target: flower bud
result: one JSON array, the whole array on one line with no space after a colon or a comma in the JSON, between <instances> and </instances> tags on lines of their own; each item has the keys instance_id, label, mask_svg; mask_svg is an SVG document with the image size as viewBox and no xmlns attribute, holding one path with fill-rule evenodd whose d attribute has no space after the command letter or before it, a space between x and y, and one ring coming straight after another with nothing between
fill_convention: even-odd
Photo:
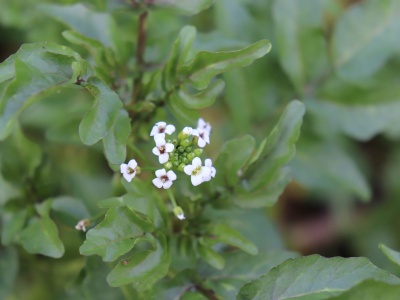
<instances>
[{"instance_id":1,"label":"flower bud","mask_svg":"<svg viewBox=\"0 0 400 300\"><path fill-rule=\"evenodd\" d=\"M181 140L187 139L192 133L192 130L194 130L190 127L185 127L178 135L178 139Z\"/></svg>"},{"instance_id":2,"label":"flower bud","mask_svg":"<svg viewBox=\"0 0 400 300\"><path fill-rule=\"evenodd\" d=\"M187 138L183 140L180 142L180 144L181 146L186 147L190 145L191 143L191 141Z\"/></svg>"},{"instance_id":3,"label":"flower bud","mask_svg":"<svg viewBox=\"0 0 400 300\"><path fill-rule=\"evenodd\" d=\"M190 162L188 158L184 157L183 159L182 157L182 163L187 164Z\"/></svg>"},{"instance_id":4,"label":"flower bud","mask_svg":"<svg viewBox=\"0 0 400 300\"><path fill-rule=\"evenodd\" d=\"M192 152L193 148L190 146L188 147L186 147L185 151L188 153Z\"/></svg>"},{"instance_id":5,"label":"flower bud","mask_svg":"<svg viewBox=\"0 0 400 300\"><path fill-rule=\"evenodd\" d=\"M141 168L138 166L136 166L135 169L137 175L140 174L141 174Z\"/></svg>"},{"instance_id":6,"label":"flower bud","mask_svg":"<svg viewBox=\"0 0 400 300\"><path fill-rule=\"evenodd\" d=\"M193 151L196 157L197 156L198 157L199 156L203 153L203 149L197 148L199 149L194 149L194 151Z\"/></svg>"},{"instance_id":7,"label":"flower bud","mask_svg":"<svg viewBox=\"0 0 400 300\"><path fill-rule=\"evenodd\" d=\"M185 151L185 147L181 146L180 146L177 148L180 153L183 153Z\"/></svg>"},{"instance_id":8,"label":"flower bud","mask_svg":"<svg viewBox=\"0 0 400 300\"><path fill-rule=\"evenodd\" d=\"M193 152L191 152L186 155L188 156L186 156L189 161L192 161L195 157L195 153Z\"/></svg>"},{"instance_id":9,"label":"flower bud","mask_svg":"<svg viewBox=\"0 0 400 300\"><path fill-rule=\"evenodd\" d=\"M178 166L178 170L180 171L183 171L186 165L183 163L182 163Z\"/></svg>"},{"instance_id":10,"label":"flower bud","mask_svg":"<svg viewBox=\"0 0 400 300\"><path fill-rule=\"evenodd\" d=\"M173 209L173 211L176 217L180 220L186 219L185 218L184 213L181 207L177 206Z\"/></svg>"},{"instance_id":11,"label":"flower bud","mask_svg":"<svg viewBox=\"0 0 400 300\"><path fill-rule=\"evenodd\" d=\"M162 166L166 167L164 168L169 170L172 169L173 165L173 163L169 161L163 164L165 165Z\"/></svg>"},{"instance_id":12,"label":"flower bud","mask_svg":"<svg viewBox=\"0 0 400 300\"><path fill-rule=\"evenodd\" d=\"M176 160L173 162L173 167L176 168L178 168L180 163L178 162L180 161Z\"/></svg>"}]
</instances>

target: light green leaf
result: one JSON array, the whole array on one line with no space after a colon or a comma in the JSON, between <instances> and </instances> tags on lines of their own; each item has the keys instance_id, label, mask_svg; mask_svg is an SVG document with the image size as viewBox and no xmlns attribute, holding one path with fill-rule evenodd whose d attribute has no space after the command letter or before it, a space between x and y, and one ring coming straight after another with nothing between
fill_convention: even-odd
<instances>
[{"instance_id":1,"label":"light green leaf","mask_svg":"<svg viewBox=\"0 0 400 300\"><path fill-rule=\"evenodd\" d=\"M244 251L249 254L254 255L258 254L258 250L256 246L242 235L241 233L230 227L226 225L222 224L217 224L212 227L210 234L216 237L212 240L216 242L214 243L220 242L236 247Z\"/></svg>"},{"instance_id":2,"label":"light green leaf","mask_svg":"<svg viewBox=\"0 0 400 300\"><path fill-rule=\"evenodd\" d=\"M276 125L266 139L266 141L261 143L264 149L257 150L261 157L251 165L244 175L243 188L250 191L254 191L264 186L271 184L276 181L280 173L280 169L292 159L295 153L295 144L300 134L300 129L305 111L305 108L302 102L295 100L289 103Z\"/></svg>"},{"instance_id":3,"label":"light green leaf","mask_svg":"<svg viewBox=\"0 0 400 300\"><path fill-rule=\"evenodd\" d=\"M199 90L202 90L206 88L213 77L217 75L231 70L249 65L255 60L264 56L271 50L271 43L267 40L262 40L243 49L235 51L217 52L210 52L204 51L197 53L192 62L181 68L182 75L186 77L189 83Z\"/></svg>"},{"instance_id":4,"label":"light green leaf","mask_svg":"<svg viewBox=\"0 0 400 300\"><path fill-rule=\"evenodd\" d=\"M393 275L376 267L365 258L343 258L339 257L331 258L324 258L318 255L311 256L289 260L280 265L258 279L244 285L240 290L237 298L238 300L251 299L306 299L310 300L317 299L323 299L338 295L367 279L372 279L392 284L400 284L400 279Z\"/></svg>"},{"instance_id":5,"label":"light green leaf","mask_svg":"<svg viewBox=\"0 0 400 300\"><path fill-rule=\"evenodd\" d=\"M327 51L326 43L322 26L323 22L323 1L317 0L304 0L300 2L296 0L279 0L274 2L273 9L273 14L277 51L280 63L299 92L304 90L306 83L320 75L328 68Z\"/></svg>"},{"instance_id":6,"label":"light green leaf","mask_svg":"<svg viewBox=\"0 0 400 300\"><path fill-rule=\"evenodd\" d=\"M8 247L6 248L2 248L0 252L0 299L7 299L12 289L18 274L19 265L18 260L18 253L16 249L12 247Z\"/></svg>"},{"instance_id":7,"label":"light green leaf","mask_svg":"<svg viewBox=\"0 0 400 300\"><path fill-rule=\"evenodd\" d=\"M178 98L182 101L183 105L191 109L202 109L212 105L215 101L218 96L222 91L225 85L224 80L217 80L212 83L204 90L192 95L182 87L175 93L178 93Z\"/></svg>"},{"instance_id":8,"label":"light green leaf","mask_svg":"<svg viewBox=\"0 0 400 300\"><path fill-rule=\"evenodd\" d=\"M124 162L126 158L126 145L128 137L131 132L131 126L130 119L128 114L125 110L121 109L118 113L114 120L113 124L109 130L107 136L103 139L103 143L106 157L110 164L120 164Z\"/></svg>"},{"instance_id":9,"label":"light green leaf","mask_svg":"<svg viewBox=\"0 0 400 300\"><path fill-rule=\"evenodd\" d=\"M210 265L215 268L219 270L223 269L225 265L225 261L224 261L223 257L214 250L206 245L198 244L197 247L197 251L201 258L202 259Z\"/></svg>"},{"instance_id":10,"label":"light green leaf","mask_svg":"<svg viewBox=\"0 0 400 300\"><path fill-rule=\"evenodd\" d=\"M159 233L155 240L156 244L156 249L153 251L142 251L134 254L134 255L119 263L116 266L107 277L107 282L113 287L115 287L127 284L132 284L134 288L139 291L148 290L156 282L167 274L169 268L170 260L169 248L165 236Z\"/></svg>"},{"instance_id":11,"label":"light green leaf","mask_svg":"<svg viewBox=\"0 0 400 300\"><path fill-rule=\"evenodd\" d=\"M369 0L354 5L344 12L337 22L334 30L332 44L333 63L338 75L345 80L354 81L358 81L362 80L376 72L393 54L397 53L400 42L398 38L400 34L400 2L393 0L383 0L381 1Z\"/></svg>"},{"instance_id":12,"label":"light green leaf","mask_svg":"<svg viewBox=\"0 0 400 300\"><path fill-rule=\"evenodd\" d=\"M151 223L145 221L141 218L131 209L127 207L116 207L108 210L103 221L93 228L88 231L86 240L80 248L80 253L83 255L92 255L96 254L101 256L104 261L114 261L124 254L131 250L137 243L149 240L150 236L146 236L146 232L152 232L154 228Z\"/></svg>"},{"instance_id":13,"label":"light green leaf","mask_svg":"<svg viewBox=\"0 0 400 300\"><path fill-rule=\"evenodd\" d=\"M90 77L87 82L86 89L88 89L95 98L95 102L93 106L85 115L79 127L79 133L82 141L87 145L92 145L107 136L112 128L115 119L119 113L122 107L122 103L117 94L106 84L98 78L94 77Z\"/></svg>"},{"instance_id":14,"label":"light green leaf","mask_svg":"<svg viewBox=\"0 0 400 300\"><path fill-rule=\"evenodd\" d=\"M373 280L367 280L357 285L348 291L345 292L339 296L328 299L333 300L357 300L355 299L370 300L382 299L389 300L398 300L400 293L400 285L394 285L382 282L378 282Z\"/></svg>"},{"instance_id":15,"label":"light green leaf","mask_svg":"<svg viewBox=\"0 0 400 300\"><path fill-rule=\"evenodd\" d=\"M7 212L3 213L2 220L2 224L1 241L2 245L7 246L14 242L18 241L19 235L23 229L28 216L28 211L25 209L14 212Z\"/></svg>"},{"instance_id":16,"label":"light green leaf","mask_svg":"<svg viewBox=\"0 0 400 300\"><path fill-rule=\"evenodd\" d=\"M155 0L152 4L157 7L165 8L170 9L175 13L186 15L193 15L198 13L208 8L213 4L214 0L193 0L189 1L185 0L170 0L166 1L160 0Z\"/></svg>"},{"instance_id":17,"label":"light green leaf","mask_svg":"<svg viewBox=\"0 0 400 300\"><path fill-rule=\"evenodd\" d=\"M400 252L394 250L390 248L383 244L380 244L379 247L380 249L387 258L394 263L399 266L400 266Z\"/></svg>"},{"instance_id":18,"label":"light green leaf","mask_svg":"<svg viewBox=\"0 0 400 300\"><path fill-rule=\"evenodd\" d=\"M238 138L225 142L221 149L221 151L215 163L217 170L220 170L220 174L223 174L226 178L227 183L231 186L235 186L240 176L241 170L243 168L246 166L246 162L250 159L255 147L255 139L249 135L245 135L245 136Z\"/></svg>"}]
</instances>

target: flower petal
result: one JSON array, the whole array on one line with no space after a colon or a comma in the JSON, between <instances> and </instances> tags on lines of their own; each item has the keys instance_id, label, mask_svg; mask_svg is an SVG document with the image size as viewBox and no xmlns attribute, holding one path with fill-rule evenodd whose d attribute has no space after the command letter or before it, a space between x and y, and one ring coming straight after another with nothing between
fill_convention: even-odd
<instances>
[{"instance_id":1,"label":"flower petal","mask_svg":"<svg viewBox=\"0 0 400 300\"><path fill-rule=\"evenodd\" d=\"M206 167L202 167L201 170L200 174L201 174L202 177L207 177L211 175L211 171L210 168Z\"/></svg>"},{"instance_id":2,"label":"flower petal","mask_svg":"<svg viewBox=\"0 0 400 300\"><path fill-rule=\"evenodd\" d=\"M159 163L163 164L167 162L169 158L169 157L168 153L162 153L164 154L160 154L159 157Z\"/></svg>"},{"instance_id":3,"label":"flower petal","mask_svg":"<svg viewBox=\"0 0 400 300\"><path fill-rule=\"evenodd\" d=\"M156 126L159 127L165 128L167 124L165 123L167 122L161 121L159 122L158 123L157 121Z\"/></svg>"},{"instance_id":4,"label":"flower petal","mask_svg":"<svg viewBox=\"0 0 400 300\"><path fill-rule=\"evenodd\" d=\"M159 149L160 147L165 145L166 143L165 139L164 137L160 138L162 137L158 138L155 140L156 144L156 145Z\"/></svg>"},{"instance_id":5,"label":"flower petal","mask_svg":"<svg viewBox=\"0 0 400 300\"><path fill-rule=\"evenodd\" d=\"M199 157L195 157L192 161L192 165L195 167L201 166L202 163L200 158Z\"/></svg>"},{"instance_id":6,"label":"flower petal","mask_svg":"<svg viewBox=\"0 0 400 300\"><path fill-rule=\"evenodd\" d=\"M124 172L123 176L128 182L132 182L131 181L135 176L136 172L135 172L131 174L125 173Z\"/></svg>"},{"instance_id":7,"label":"flower petal","mask_svg":"<svg viewBox=\"0 0 400 300\"><path fill-rule=\"evenodd\" d=\"M158 133L158 132L154 135L154 139L155 141L159 139L165 139L165 133Z\"/></svg>"},{"instance_id":8,"label":"flower petal","mask_svg":"<svg viewBox=\"0 0 400 300\"><path fill-rule=\"evenodd\" d=\"M213 177L215 177L216 173L216 169L213 167L210 168L211 172L210 175Z\"/></svg>"},{"instance_id":9,"label":"flower petal","mask_svg":"<svg viewBox=\"0 0 400 300\"><path fill-rule=\"evenodd\" d=\"M163 188L166 189L170 188L172 185L174 183L170 180L166 181L163 185Z\"/></svg>"},{"instance_id":10,"label":"flower petal","mask_svg":"<svg viewBox=\"0 0 400 300\"><path fill-rule=\"evenodd\" d=\"M177 179L177 177L175 173L171 170L167 172L167 177L168 175L169 180L173 181Z\"/></svg>"},{"instance_id":11,"label":"flower petal","mask_svg":"<svg viewBox=\"0 0 400 300\"><path fill-rule=\"evenodd\" d=\"M184 172L188 175L192 175L192 173L195 168L195 166L191 165L186 165L184 168Z\"/></svg>"},{"instance_id":12,"label":"flower petal","mask_svg":"<svg viewBox=\"0 0 400 300\"><path fill-rule=\"evenodd\" d=\"M130 169L135 169L137 167L137 163L135 159L133 159L128 162L128 167L132 168Z\"/></svg>"},{"instance_id":13,"label":"flower petal","mask_svg":"<svg viewBox=\"0 0 400 300\"><path fill-rule=\"evenodd\" d=\"M154 178L152 181L154 185L158 188L161 188L163 185L163 183L161 179L159 178Z\"/></svg>"},{"instance_id":14,"label":"flower petal","mask_svg":"<svg viewBox=\"0 0 400 300\"><path fill-rule=\"evenodd\" d=\"M170 124L171 125L167 125L165 131L166 133L170 135L171 134L175 131L175 126Z\"/></svg>"},{"instance_id":15,"label":"flower petal","mask_svg":"<svg viewBox=\"0 0 400 300\"><path fill-rule=\"evenodd\" d=\"M167 152L172 152L174 149L174 145L171 143L167 143L165 146L166 153Z\"/></svg>"},{"instance_id":16,"label":"flower petal","mask_svg":"<svg viewBox=\"0 0 400 300\"><path fill-rule=\"evenodd\" d=\"M164 169L160 169L155 171L155 175L159 178L167 174L165 169L163 168Z\"/></svg>"},{"instance_id":17,"label":"flower petal","mask_svg":"<svg viewBox=\"0 0 400 300\"><path fill-rule=\"evenodd\" d=\"M157 125L153 126L153 127L151 131L150 136L153 136L157 134L158 132L159 134L159 130Z\"/></svg>"},{"instance_id":18,"label":"flower petal","mask_svg":"<svg viewBox=\"0 0 400 300\"><path fill-rule=\"evenodd\" d=\"M120 172L122 173L126 173L128 168L128 165L123 163L123 164L120 165Z\"/></svg>"},{"instance_id":19,"label":"flower petal","mask_svg":"<svg viewBox=\"0 0 400 300\"><path fill-rule=\"evenodd\" d=\"M152 150L153 154L157 155L158 157L160 154L160 152L158 148L156 147L155 146Z\"/></svg>"},{"instance_id":20,"label":"flower petal","mask_svg":"<svg viewBox=\"0 0 400 300\"><path fill-rule=\"evenodd\" d=\"M203 138L199 137L198 140L198 146L202 148L205 147L206 143L206 142Z\"/></svg>"},{"instance_id":21,"label":"flower petal","mask_svg":"<svg viewBox=\"0 0 400 300\"><path fill-rule=\"evenodd\" d=\"M210 167L208 168L212 167L212 160L208 158L208 160L207 158L204 162L205 167Z\"/></svg>"},{"instance_id":22,"label":"flower petal","mask_svg":"<svg viewBox=\"0 0 400 300\"><path fill-rule=\"evenodd\" d=\"M191 135L195 136L199 136L199 131L197 129L193 129L191 133Z\"/></svg>"},{"instance_id":23,"label":"flower petal","mask_svg":"<svg viewBox=\"0 0 400 300\"><path fill-rule=\"evenodd\" d=\"M191 177L191 181L194 187L195 186L196 186L202 183L203 182L203 178L202 178L201 174L196 174L198 175L192 175Z\"/></svg>"}]
</instances>

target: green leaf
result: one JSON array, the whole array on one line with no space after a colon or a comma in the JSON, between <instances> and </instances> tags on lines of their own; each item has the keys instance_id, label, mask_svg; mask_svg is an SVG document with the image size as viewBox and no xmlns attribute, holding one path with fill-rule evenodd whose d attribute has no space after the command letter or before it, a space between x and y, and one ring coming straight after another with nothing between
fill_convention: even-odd
<instances>
[{"instance_id":1,"label":"green leaf","mask_svg":"<svg viewBox=\"0 0 400 300\"><path fill-rule=\"evenodd\" d=\"M189 124L193 123L193 120L197 120L199 118L199 114L198 111L188 108L187 107L183 105L183 103L176 93L172 93L174 94L171 94L167 102L167 106L175 118L179 120L182 124Z\"/></svg>"},{"instance_id":2,"label":"green leaf","mask_svg":"<svg viewBox=\"0 0 400 300\"><path fill-rule=\"evenodd\" d=\"M353 6L346 10L336 23L335 29L333 35L332 45L333 63L338 75L345 80L354 81L361 80L371 75L384 65L389 58L396 53L400 43L397 37L400 35L400 4L398 1L386 0L380 1L368 0Z\"/></svg>"},{"instance_id":3,"label":"green leaf","mask_svg":"<svg viewBox=\"0 0 400 300\"><path fill-rule=\"evenodd\" d=\"M246 284L240 289L237 299L324 299L330 296L335 296L349 289L367 279L373 279L392 284L400 284L400 279L393 275L376 267L365 258L324 258L318 255L294 259L290 259L256 280Z\"/></svg>"},{"instance_id":4,"label":"green leaf","mask_svg":"<svg viewBox=\"0 0 400 300\"><path fill-rule=\"evenodd\" d=\"M130 119L128 114L125 110L121 109L118 113L114 120L113 124L109 130L107 136L103 140L104 148L106 157L110 164L120 164L124 162L126 158L126 145L128 137L131 132L131 126Z\"/></svg>"},{"instance_id":5,"label":"green leaf","mask_svg":"<svg viewBox=\"0 0 400 300\"><path fill-rule=\"evenodd\" d=\"M380 249L387 258L394 263L399 266L400 266L400 252L394 250L390 248L383 244L380 244L379 247Z\"/></svg>"},{"instance_id":6,"label":"green leaf","mask_svg":"<svg viewBox=\"0 0 400 300\"><path fill-rule=\"evenodd\" d=\"M64 253L64 246L58 235L58 230L56 224L49 218L49 212L51 205L51 200L48 200L36 206L36 210L41 217L34 217L30 219L26 228L21 232L19 241L27 252L36 254L36 253L59 259Z\"/></svg>"},{"instance_id":7,"label":"green leaf","mask_svg":"<svg viewBox=\"0 0 400 300\"><path fill-rule=\"evenodd\" d=\"M219 270L223 269L225 265L225 261L221 255L219 254L214 250L206 245L198 244L197 247L197 251L200 257L206 262L213 267Z\"/></svg>"},{"instance_id":8,"label":"green leaf","mask_svg":"<svg viewBox=\"0 0 400 300\"><path fill-rule=\"evenodd\" d=\"M357 285L348 291L345 292L339 296L328 299L333 300L352 300L356 299L369 300L383 299L388 300L396 300L399 298L400 290L400 285L394 285L382 282L378 282L373 280L367 280Z\"/></svg>"},{"instance_id":9,"label":"green leaf","mask_svg":"<svg viewBox=\"0 0 400 300\"><path fill-rule=\"evenodd\" d=\"M6 248L2 248L0 252L0 299L7 299L13 287L18 274L19 263L18 262L18 253L16 249L12 247L8 247Z\"/></svg>"},{"instance_id":10,"label":"green leaf","mask_svg":"<svg viewBox=\"0 0 400 300\"><path fill-rule=\"evenodd\" d=\"M212 227L210 234L216 237L212 242L221 242L238 248L244 251L249 254L254 255L258 254L258 250L256 246L242 235L241 233L230 227L226 225L222 224L217 224Z\"/></svg>"},{"instance_id":11,"label":"green leaf","mask_svg":"<svg viewBox=\"0 0 400 300\"><path fill-rule=\"evenodd\" d=\"M95 102L93 106L85 115L79 127L79 132L82 142L88 145L92 145L107 136L112 129L114 122L122 107L122 103L117 94L106 84L98 78L94 77L90 77L87 82L86 89L88 89L95 98Z\"/></svg>"},{"instance_id":12,"label":"green leaf","mask_svg":"<svg viewBox=\"0 0 400 300\"><path fill-rule=\"evenodd\" d=\"M116 266L107 277L107 282L113 287L115 287L127 284L132 284L134 288L139 291L148 290L156 282L167 274L169 268L170 260L169 248L165 236L160 234L155 238L156 246L155 251L142 251L134 254L134 255L119 263Z\"/></svg>"},{"instance_id":13,"label":"green leaf","mask_svg":"<svg viewBox=\"0 0 400 300\"><path fill-rule=\"evenodd\" d=\"M96 254L101 256L104 261L114 261L124 254L131 250L137 243L149 240L149 236L146 235L146 232L152 232L154 228L151 223L145 221L141 218L131 209L127 207L116 207L108 210L103 221L93 228L88 231L86 240L80 248L80 253L83 255L92 255Z\"/></svg>"},{"instance_id":14,"label":"green leaf","mask_svg":"<svg viewBox=\"0 0 400 300\"><path fill-rule=\"evenodd\" d=\"M51 208L56 218L68 226L73 227L81 220L88 218L90 215L85 205L81 200L67 196L60 196L55 198L54 198L51 204Z\"/></svg>"},{"instance_id":15,"label":"green leaf","mask_svg":"<svg viewBox=\"0 0 400 300\"><path fill-rule=\"evenodd\" d=\"M18 241L19 235L23 229L28 216L28 212L25 208L24 210L20 210L15 212L5 212L2 217L2 222L1 243L6 246L14 242Z\"/></svg>"},{"instance_id":16,"label":"green leaf","mask_svg":"<svg viewBox=\"0 0 400 300\"><path fill-rule=\"evenodd\" d=\"M178 97L182 102L185 107L192 109L202 109L212 105L215 101L218 96L224 88L225 84L223 80L217 80L212 83L204 90L192 95L189 92L182 88L177 91Z\"/></svg>"},{"instance_id":17,"label":"green leaf","mask_svg":"<svg viewBox=\"0 0 400 300\"><path fill-rule=\"evenodd\" d=\"M300 129L305 111L305 108L302 102L295 100L289 103L276 125L266 139L266 141L260 144L264 147L258 151L260 154L260 158L253 163L246 172L244 176L245 180L243 183L245 190L254 191L264 186L271 184L276 180L280 173L280 169L292 159L295 153L295 144L300 134Z\"/></svg>"},{"instance_id":18,"label":"green leaf","mask_svg":"<svg viewBox=\"0 0 400 300\"><path fill-rule=\"evenodd\" d=\"M235 51L217 52L210 52L204 51L197 53L192 62L182 68L182 75L186 77L189 83L199 90L202 90L206 88L213 77L217 75L231 70L249 65L255 60L264 56L271 50L271 43L267 40L262 40L243 49Z\"/></svg>"},{"instance_id":19,"label":"green leaf","mask_svg":"<svg viewBox=\"0 0 400 300\"><path fill-rule=\"evenodd\" d=\"M323 1L317 0L306 0L301 2L294 0L283 0L279 1L275 1L273 7L273 15L276 40L276 45L278 49L279 60L281 65L292 81L298 91L302 92L304 90L306 83L319 76L328 69L327 48L322 27L323 19Z\"/></svg>"},{"instance_id":20,"label":"green leaf","mask_svg":"<svg viewBox=\"0 0 400 300\"><path fill-rule=\"evenodd\" d=\"M156 6L157 7L170 9L175 13L186 15L193 15L198 13L208 8L213 4L214 0L193 0L189 1L183 0L171 0L167 1L159 0L154 0L156 1L152 1L152 5Z\"/></svg>"},{"instance_id":21,"label":"green leaf","mask_svg":"<svg viewBox=\"0 0 400 300\"><path fill-rule=\"evenodd\" d=\"M250 159L255 147L255 139L249 135L245 135L245 136L228 141L223 144L221 151L215 163L217 170L220 170L220 174L225 174L227 183L231 186L235 186L240 176L241 170L243 168L246 166L246 162Z\"/></svg>"}]
</instances>

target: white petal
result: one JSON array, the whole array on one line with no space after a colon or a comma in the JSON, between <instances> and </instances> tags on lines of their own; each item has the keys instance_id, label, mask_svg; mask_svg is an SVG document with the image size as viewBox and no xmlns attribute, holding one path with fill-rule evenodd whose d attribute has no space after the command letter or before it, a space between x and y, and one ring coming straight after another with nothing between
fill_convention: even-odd
<instances>
[{"instance_id":1,"label":"white petal","mask_svg":"<svg viewBox=\"0 0 400 300\"><path fill-rule=\"evenodd\" d=\"M203 137L204 141L209 144L210 142L209 136L207 132L204 132Z\"/></svg>"},{"instance_id":2,"label":"white petal","mask_svg":"<svg viewBox=\"0 0 400 300\"><path fill-rule=\"evenodd\" d=\"M201 174L197 174L199 175L192 175L191 177L191 181L194 187L195 186L196 186L202 183L203 182L203 178L202 178Z\"/></svg>"},{"instance_id":3,"label":"white petal","mask_svg":"<svg viewBox=\"0 0 400 300\"><path fill-rule=\"evenodd\" d=\"M159 138L155 140L156 144L156 145L159 149L160 147L165 145L166 143L165 139L163 138Z\"/></svg>"},{"instance_id":4,"label":"white petal","mask_svg":"<svg viewBox=\"0 0 400 300\"><path fill-rule=\"evenodd\" d=\"M158 122L157 121L156 126L159 127L165 128L166 126L166 122L162 121Z\"/></svg>"},{"instance_id":5,"label":"white petal","mask_svg":"<svg viewBox=\"0 0 400 300\"><path fill-rule=\"evenodd\" d=\"M163 183L161 179L159 178L154 178L152 181L154 185L158 188L161 188L163 185Z\"/></svg>"},{"instance_id":6,"label":"white petal","mask_svg":"<svg viewBox=\"0 0 400 300\"><path fill-rule=\"evenodd\" d=\"M163 164L167 162L169 158L169 157L168 153L162 153L164 154L160 154L159 157L159 163Z\"/></svg>"},{"instance_id":7,"label":"white petal","mask_svg":"<svg viewBox=\"0 0 400 300\"><path fill-rule=\"evenodd\" d=\"M167 143L165 146L166 153L167 152L172 152L174 149L174 145L171 143Z\"/></svg>"},{"instance_id":8,"label":"white petal","mask_svg":"<svg viewBox=\"0 0 400 300\"><path fill-rule=\"evenodd\" d=\"M171 170L167 172L167 177L168 175L169 180L173 181L177 179L177 177L175 173Z\"/></svg>"},{"instance_id":9,"label":"white petal","mask_svg":"<svg viewBox=\"0 0 400 300\"><path fill-rule=\"evenodd\" d=\"M205 147L206 143L206 142L203 138L199 137L198 140L198 146L202 148Z\"/></svg>"},{"instance_id":10,"label":"white petal","mask_svg":"<svg viewBox=\"0 0 400 300\"><path fill-rule=\"evenodd\" d=\"M192 173L195 168L195 166L191 165L186 165L184 168L184 172L188 175L192 175Z\"/></svg>"},{"instance_id":11,"label":"white petal","mask_svg":"<svg viewBox=\"0 0 400 300\"><path fill-rule=\"evenodd\" d=\"M165 139L165 133L159 133L157 132L154 136L154 140L157 141L159 139Z\"/></svg>"},{"instance_id":12,"label":"white petal","mask_svg":"<svg viewBox=\"0 0 400 300\"><path fill-rule=\"evenodd\" d=\"M163 188L166 189L170 188L172 186L173 182L169 180L167 181L163 184Z\"/></svg>"},{"instance_id":13,"label":"white petal","mask_svg":"<svg viewBox=\"0 0 400 300\"><path fill-rule=\"evenodd\" d=\"M193 129L191 134L194 136L199 136L199 131L197 129Z\"/></svg>"},{"instance_id":14,"label":"white petal","mask_svg":"<svg viewBox=\"0 0 400 300\"><path fill-rule=\"evenodd\" d=\"M181 220L185 219L185 217L183 213L182 213L178 215L177 214L177 218Z\"/></svg>"},{"instance_id":15,"label":"white petal","mask_svg":"<svg viewBox=\"0 0 400 300\"><path fill-rule=\"evenodd\" d=\"M170 135L171 134L175 131L175 126L170 124L171 125L167 125L165 131L166 133Z\"/></svg>"},{"instance_id":16,"label":"white petal","mask_svg":"<svg viewBox=\"0 0 400 300\"><path fill-rule=\"evenodd\" d=\"M128 182L132 182L131 181L135 176L136 172L135 172L131 174L125 173L124 172L123 176Z\"/></svg>"},{"instance_id":17,"label":"white petal","mask_svg":"<svg viewBox=\"0 0 400 300\"><path fill-rule=\"evenodd\" d=\"M186 127L182 130L184 134L189 135L193 135L193 131L195 130L190 127Z\"/></svg>"},{"instance_id":18,"label":"white petal","mask_svg":"<svg viewBox=\"0 0 400 300\"><path fill-rule=\"evenodd\" d=\"M120 165L120 172L122 173L126 173L128 168L128 165L123 163L123 164Z\"/></svg>"},{"instance_id":19,"label":"white petal","mask_svg":"<svg viewBox=\"0 0 400 300\"><path fill-rule=\"evenodd\" d=\"M203 182L207 182L211 180L211 176L206 176L208 177L203 177Z\"/></svg>"},{"instance_id":20,"label":"white petal","mask_svg":"<svg viewBox=\"0 0 400 300\"><path fill-rule=\"evenodd\" d=\"M212 163L211 159L207 158L209 159L206 159L204 163L205 167L210 167L208 168L212 167Z\"/></svg>"},{"instance_id":21,"label":"white petal","mask_svg":"<svg viewBox=\"0 0 400 300\"><path fill-rule=\"evenodd\" d=\"M199 157L195 157L192 161L192 165L195 167L201 166L202 163L200 158Z\"/></svg>"},{"instance_id":22,"label":"white petal","mask_svg":"<svg viewBox=\"0 0 400 300\"><path fill-rule=\"evenodd\" d=\"M157 127L156 125L154 126L153 127L151 131L150 136L154 136L155 134L159 133L158 125Z\"/></svg>"},{"instance_id":23,"label":"white petal","mask_svg":"<svg viewBox=\"0 0 400 300\"><path fill-rule=\"evenodd\" d=\"M210 175L213 177L215 177L216 173L216 169L213 167L210 168L211 172Z\"/></svg>"},{"instance_id":24,"label":"white petal","mask_svg":"<svg viewBox=\"0 0 400 300\"><path fill-rule=\"evenodd\" d=\"M128 167L132 168L130 169L135 169L137 167L137 163L135 159L133 159L128 162Z\"/></svg>"},{"instance_id":25,"label":"white petal","mask_svg":"<svg viewBox=\"0 0 400 300\"><path fill-rule=\"evenodd\" d=\"M200 128L204 128L207 124L204 119L200 118L198 120L197 127Z\"/></svg>"},{"instance_id":26,"label":"white petal","mask_svg":"<svg viewBox=\"0 0 400 300\"><path fill-rule=\"evenodd\" d=\"M159 178L167 174L165 169L163 168L164 169L160 169L155 171L155 175Z\"/></svg>"},{"instance_id":27,"label":"white petal","mask_svg":"<svg viewBox=\"0 0 400 300\"><path fill-rule=\"evenodd\" d=\"M152 150L153 154L157 155L158 157L160 154L160 152L158 148L156 147L155 146Z\"/></svg>"},{"instance_id":28,"label":"white petal","mask_svg":"<svg viewBox=\"0 0 400 300\"><path fill-rule=\"evenodd\" d=\"M200 174L201 174L202 177L206 177L210 176L211 172L210 168L206 167L202 167L201 170Z\"/></svg>"}]
</instances>

